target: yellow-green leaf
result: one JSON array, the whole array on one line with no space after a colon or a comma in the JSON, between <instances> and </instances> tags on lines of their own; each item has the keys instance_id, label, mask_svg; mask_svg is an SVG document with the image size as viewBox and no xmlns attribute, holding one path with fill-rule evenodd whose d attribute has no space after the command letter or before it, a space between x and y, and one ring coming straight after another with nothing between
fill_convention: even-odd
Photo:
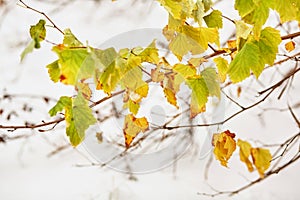
<instances>
[{"instance_id":1,"label":"yellow-green leaf","mask_svg":"<svg viewBox=\"0 0 300 200\"><path fill-rule=\"evenodd\" d=\"M58 64L60 71L60 76L59 78L62 83L69 85L74 85L76 84L78 79L78 75L80 71L80 69L84 63L85 59L87 58L89 54L86 48L70 48L66 47L63 45L53 46L53 51L57 54L59 58L58 60Z\"/></svg>"},{"instance_id":2,"label":"yellow-green leaf","mask_svg":"<svg viewBox=\"0 0 300 200\"><path fill-rule=\"evenodd\" d=\"M244 22L245 21L240 20L239 21L235 21L236 29L236 38L239 39L240 37L246 40L251 32L252 31L252 27L251 27Z\"/></svg>"},{"instance_id":3,"label":"yellow-green leaf","mask_svg":"<svg viewBox=\"0 0 300 200\"><path fill-rule=\"evenodd\" d=\"M76 37L71 31L70 29L66 29L65 31L64 29L64 35L63 44L68 47L80 47L84 45L76 38Z\"/></svg>"},{"instance_id":4,"label":"yellow-green leaf","mask_svg":"<svg viewBox=\"0 0 300 200\"><path fill-rule=\"evenodd\" d=\"M48 72L51 80L54 82L58 82L60 77L60 69L58 64L58 60L57 60L53 62L52 63L47 65L46 68L48 68Z\"/></svg>"},{"instance_id":5,"label":"yellow-green leaf","mask_svg":"<svg viewBox=\"0 0 300 200\"><path fill-rule=\"evenodd\" d=\"M89 126L95 124L96 120L92 114L92 111L88 105L88 103L80 93L77 97L74 98L62 96L60 99L57 103L49 112L50 116L56 115L58 111L59 112L63 110L65 110L66 132L67 136L69 137L70 141L73 146L77 146L79 144L83 141L85 135L85 131L87 130Z\"/></svg>"},{"instance_id":6,"label":"yellow-green leaf","mask_svg":"<svg viewBox=\"0 0 300 200\"><path fill-rule=\"evenodd\" d=\"M218 57L213 60L215 63L217 67L218 71L218 75L220 79L221 82L225 82L227 73L229 66L228 61L225 59L221 57Z\"/></svg>"},{"instance_id":7,"label":"yellow-green leaf","mask_svg":"<svg viewBox=\"0 0 300 200\"><path fill-rule=\"evenodd\" d=\"M275 29L270 27L266 27L266 28L262 30L260 38L258 42L257 43L260 50L261 55L264 55L261 57L264 63L267 64L271 65L273 64L276 57L276 53L278 52L278 46L281 42L281 39L279 31ZM257 73L259 74L254 74L257 76L261 73Z\"/></svg>"},{"instance_id":8,"label":"yellow-green leaf","mask_svg":"<svg viewBox=\"0 0 300 200\"><path fill-rule=\"evenodd\" d=\"M190 77L196 75L196 68L192 65L186 65L179 63L177 64L175 64L173 68L174 69L172 70L176 72L184 78Z\"/></svg>"},{"instance_id":9,"label":"yellow-green leaf","mask_svg":"<svg viewBox=\"0 0 300 200\"><path fill-rule=\"evenodd\" d=\"M250 76L250 70L253 69L257 69L254 71L262 71L264 64L261 62L260 53L259 47L255 44L250 42L247 42L243 47L237 54L233 60L230 64L228 72L230 78L234 83L239 82L245 79Z\"/></svg>"},{"instance_id":10,"label":"yellow-green leaf","mask_svg":"<svg viewBox=\"0 0 300 200\"><path fill-rule=\"evenodd\" d=\"M37 24L30 27L30 34L31 38L35 41L35 46L33 47L37 48L40 48L40 42L44 40L46 36L46 30L45 26L46 22L45 20L39 20L39 22Z\"/></svg>"},{"instance_id":11,"label":"yellow-green leaf","mask_svg":"<svg viewBox=\"0 0 300 200\"><path fill-rule=\"evenodd\" d=\"M289 21L294 20L298 20L296 21L300 22L300 1L298 0L276 0L274 5L273 8L274 9L279 13L281 22L283 23Z\"/></svg>"},{"instance_id":12,"label":"yellow-green leaf","mask_svg":"<svg viewBox=\"0 0 300 200\"><path fill-rule=\"evenodd\" d=\"M213 67L208 67L201 71L201 75L203 78L205 82L209 92L210 97L211 96L215 96L219 98L220 98L221 91L220 88L220 84L216 71Z\"/></svg>"},{"instance_id":13,"label":"yellow-green leaf","mask_svg":"<svg viewBox=\"0 0 300 200\"><path fill-rule=\"evenodd\" d=\"M45 20L39 20L39 21L36 25L32 25L30 28L30 35L32 39L31 41L23 51L21 54L21 63L27 55L27 54L31 53L34 49L35 47L36 49L40 48L40 42L44 40L46 36L46 30L45 26L46 22Z\"/></svg>"},{"instance_id":14,"label":"yellow-green leaf","mask_svg":"<svg viewBox=\"0 0 300 200\"><path fill-rule=\"evenodd\" d=\"M195 76L186 78L186 82L187 84L192 91L191 96L190 110L190 114L191 118L195 117L198 114L204 111L205 111L205 106L208 100L209 92L205 81L202 76L196 75Z\"/></svg>"},{"instance_id":15,"label":"yellow-green leaf","mask_svg":"<svg viewBox=\"0 0 300 200\"><path fill-rule=\"evenodd\" d=\"M219 10L213 10L210 14L204 17L204 20L209 28L217 28L219 29L223 27L222 14Z\"/></svg>"}]
</instances>

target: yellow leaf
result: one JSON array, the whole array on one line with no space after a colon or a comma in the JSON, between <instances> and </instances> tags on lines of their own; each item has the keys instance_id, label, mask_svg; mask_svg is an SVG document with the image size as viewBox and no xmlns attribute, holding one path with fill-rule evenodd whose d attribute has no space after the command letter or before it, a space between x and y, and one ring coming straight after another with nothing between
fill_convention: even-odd
<instances>
[{"instance_id":1,"label":"yellow leaf","mask_svg":"<svg viewBox=\"0 0 300 200\"><path fill-rule=\"evenodd\" d=\"M163 91L167 100L170 104L175 106L178 109L176 94L179 90L180 89L180 85L184 80L181 75L174 73L173 73L166 75L166 78L164 79L162 87L165 89Z\"/></svg>"},{"instance_id":2,"label":"yellow leaf","mask_svg":"<svg viewBox=\"0 0 300 200\"><path fill-rule=\"evenodd\" d=\"M251 172L254 170L254 169L252 164L250 160L249 161L249 157L251 153L251 148L252 148L250 144L248 142L238 139L237 145L240 147L240 153L239 151L240 159L241 161L245 163L250 173Z\"/></svg>"},{"instance_id":3,"label":"yellow leaf","mask_svg":"<svg viewBox=\"0 0 300 200\"><path fill-rule=\"evenodd\" d=\"M177 104L177 99L175 93L169 88L164 88L164 89L163 91L165 95L167 100L170 104L175 106L177 109L179 108Z\"/></svg>"},{"instance_id":4,"label":"yellow leaf","mask_svg":"<svg viewBox=\"0 0 300 200\"><path fill-rule=\"evenodd\" d=\"M258 171L261 178L264 178L264 172L269 168L272 157L269 150L268 149L258 148L252 148L251 150L251 154L253 162L255 166Z\"/></svg>"},{"instance_id":5,"label":"yellow leaf","mask_svg":"<svg viewBox=\"0 0 300 200\"><path fill-rule=\"evenodd\" d=\"M123 131L125 139L125 144L126 148L129 148L133 140L140 132L146 132L144 131L148 130L148 122L146 118L144 117L140 118L136 118L131 114L127 115L126 114L125 121Z\"/></svg>"},{"instance_id":6,"label":"yellow leaf","mask_svg":"<svg viewBox=\"0 0 300 200\"><path fill-rule=\"evenodd\" d=\"M285 49L289 52L293 51L295 48L295 43L292 41L289 42L285 44Z\"/></svg>"},{"instance_id":7,"label":"yellow leaf","mask_svg":"<svg viewBox=\"0 0 300 200\"><path fill-rule=\"evenodd\" d=\"M216 64L218 71L218 75L220 79L221 82L224 83L226 79L227 73L229 66L228 61L225 59L221 57L218 57L213 60Z\"/></svg>"},{"instance_id":8,"label":"yellow leaf","mask_svg":"<svg viewBox=\"0 0 300 200\"><path fill-rule=\"evenodd\" d=\"M214 154L217 160L219 160L223 166L227 167L227 163L233 152L235 151L236 147L236 143L234 139L235 135L236 134L232 133L228 130L226 131L218 134L214 134L213 137L213 142L212 142L215 148L214 149Z\"/></svg>"},{"instance_id":9,"label":"yellow leaf","mask_svg":"<svg viewBox=\"0 0 300 200\"><path fill-rule=\"evenodd\" d=\"M232 49L237 47L236 40L228 40L227 42L228 48Z\"/></svg>"},{"instance_id":10,"label":"yellow leaf","mask_svg":"<svg viewBox=\"0 0 300 200\"><path fill-rule=\"evenodd\" d=\"M197 67L201 64L205 62L208 62L208 60L202 57L198 58L192 58L189 60L188 61L189 64L195 66L193 67Z\"/></svg>"}]
</instances>

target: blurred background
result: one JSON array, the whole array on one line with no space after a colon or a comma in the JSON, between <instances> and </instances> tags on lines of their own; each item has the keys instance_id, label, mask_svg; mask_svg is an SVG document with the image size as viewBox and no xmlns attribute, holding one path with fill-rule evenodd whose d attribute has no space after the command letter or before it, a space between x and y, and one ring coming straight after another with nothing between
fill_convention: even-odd
<instances>
[{"instance_id":1,"label":"blurred background","mask_svg":"<svg viewBox=\"0 0 300 200\"><path fill-rule=\"evenodd\" d=\"M10 200L21 199L70 199L74 200L157 199L191 200L202 199L209 199L213 197L200 195L197 193L214 193L214 188L220 191L229 191L237 189L258 177L257 172L249 173L244 165L239 161L238 154L234 154L229 163L229 168L224 168L214 158L211 162L211 152L204 155L200 152L207 143L207 129L203 128L195 130L202 135L196 135L194 139L195 143L177 160L169 166L154 172L139 174L122 173L108 167L94 166L95 161L83 146L72 148L69 143L64 131L64 126L61 124L51 131L43 132L36 130L25 130L7 131L0 128L0 199ZM50 120L47 112L62 95L70 96L74 94L73 88L59 83L55 84L49 79L47 70L45 66L56 59L56 55L51 51L52 45L44 42L41 49L35 51L27 56L24 62L20 63L20 55L30 40L29 29L30 25L36 24L43 16L17 5L18 1L8 0L0 0L0 36L1 40L0 53L0 125L15 125L37 123ZM97 47L113 37L126 32L138 29L151 28L162 29L167 23L169 14L154 0L128 0L124 1L94 0L26 0L25 3L45 13L62 29L70 28L80 41ZM230 130L242 138L252 141L259 146L258 140L266 144L275 144L284 141L299 130L288 112L281 112L279 108L284 108L288 99L292 106L299 104L299 76L296 75L289 95L279 100L268 100L265 107L258 107L243 114L223 125L222 130ZM231 197L217 196L213 199L296 199L300 194L297 184L300 178L299 169L297 162L277 174ZM251 102L259 90L273 83L290 69L282 69L275 68L272 72L264 73L258 83L248 79L242 83L228 89L228 93L236 97L240 95L236 92L238 87L243 88L239 101L247 105ZM218 1L213 8L222 10L223 14L232 19L238 19L238 14L233 8L234 0L230 1ZM221 33L221 45L230 39L234 31L234 24L224 19ZM54 29L47 28L47 40L59 43L62 39L61 34ZM227 102L224 109L227 114L235 111L239 108ZM297 25L293 24L283 28L282 35L297 29ZM268 24L276 24L278 20L272 12ZM295 106L295 115L300 116L299 106ZM294 64L291 60L283 65L288 66ZM295 38L294 42L299 43L299 39Z\"/></svg>"}]
</instances>

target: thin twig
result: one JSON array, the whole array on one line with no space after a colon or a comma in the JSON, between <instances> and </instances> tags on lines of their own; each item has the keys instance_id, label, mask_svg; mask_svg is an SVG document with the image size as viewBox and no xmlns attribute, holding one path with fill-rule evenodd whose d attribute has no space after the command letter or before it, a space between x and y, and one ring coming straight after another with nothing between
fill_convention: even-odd
<instances>
[{"instance_id":1,"label":"thin twig","mask_svg":"<svg viewBox=\"0 0 300 200\"><path fill-rule=\"evenodd\" d=\"M22 4L18 4L21 6L25 8L33 11L39 14L44 16L53 26L53 27L59 31L60 33L64 35L64 32L50 19L45 13L38 10L34 8L29 6L21 0L18 1Z\"/></svg>"}]
</instances>

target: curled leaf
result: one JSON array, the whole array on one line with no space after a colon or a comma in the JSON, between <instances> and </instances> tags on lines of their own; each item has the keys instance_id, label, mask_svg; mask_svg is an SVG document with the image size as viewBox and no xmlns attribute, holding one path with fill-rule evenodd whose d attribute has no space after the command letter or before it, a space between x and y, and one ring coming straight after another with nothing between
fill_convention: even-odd
<instances>
[{"instance_id":1,"label":"curled leaf","mask_svg":"<svg viewBox=\"0 0 300 200\"><path fill-rule=\"evenodd\" d=\"M234 151L235 151L236 147L236 143L234 139L235 135L236 134L232 133L228 130L226 131L218 134L214 134L213 136L213 140L212 142L214 147L214 154L217 160L219 160L223 166L227 167L227 163L231 156Z\"/></svg>"}]
</instances>

